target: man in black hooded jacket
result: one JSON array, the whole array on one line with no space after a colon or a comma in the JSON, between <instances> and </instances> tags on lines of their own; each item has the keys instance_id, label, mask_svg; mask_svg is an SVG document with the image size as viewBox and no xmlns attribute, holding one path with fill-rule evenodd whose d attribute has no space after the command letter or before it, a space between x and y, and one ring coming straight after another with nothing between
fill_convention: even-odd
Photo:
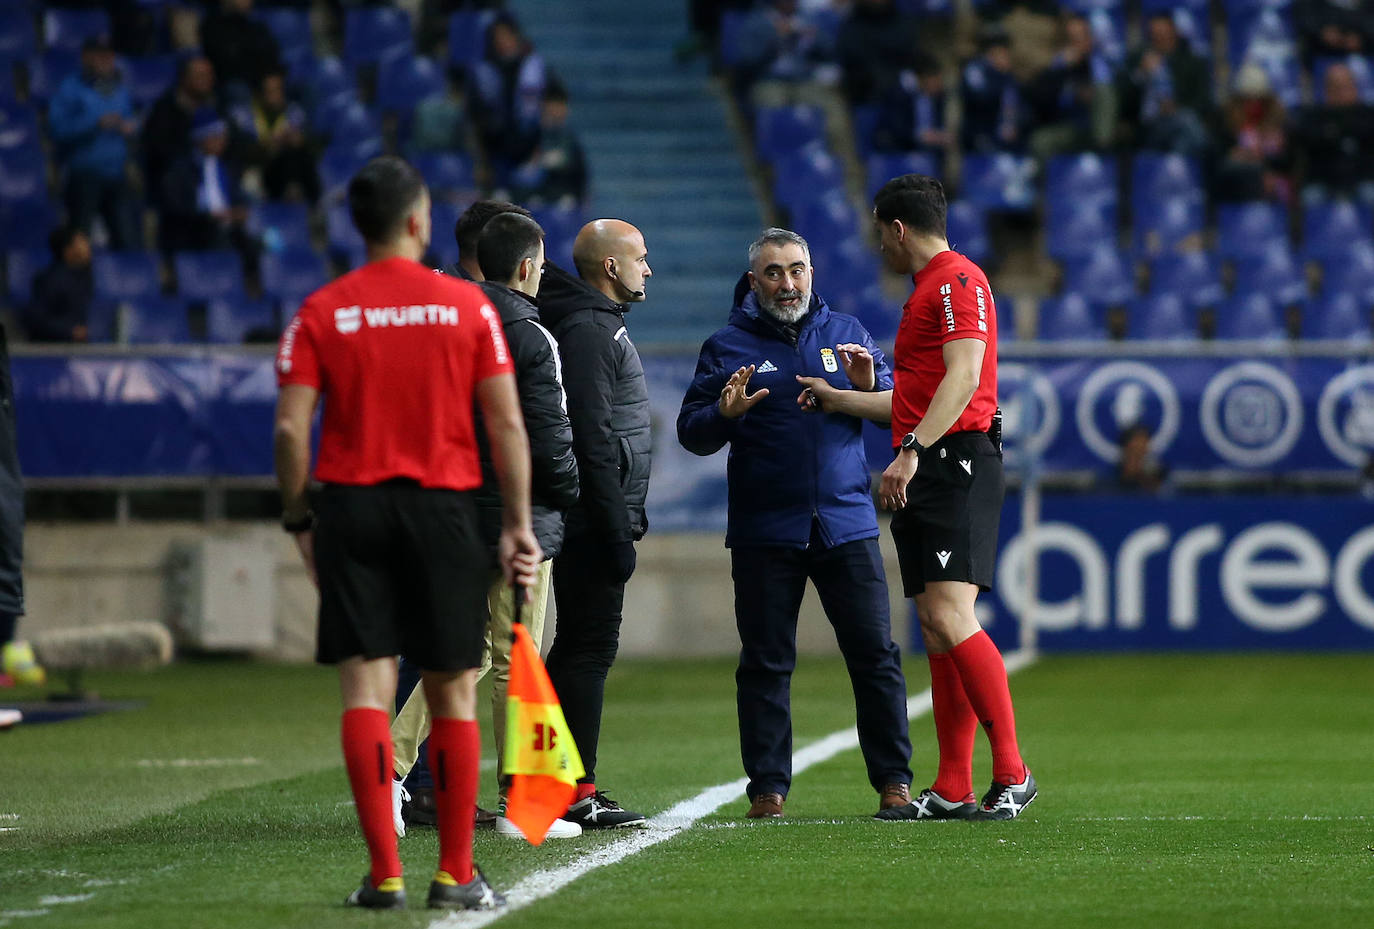
<instances>
[{"instance_id":1,"label":"man in black hooded jacket","mask_svg":"<svg viewBox=\"0 0 1374 929\"><path fill-rule=\"evenodd\" d=\"M623 809L595 787L595 771L606 676L617 653L625 586L635 568L635 543L647 530L645 508L651 461L650 410L642 363L626 329L624 317L630 304L643 301L650 272L642 233L624 221L602 218L584 226L573 243L577 278L548 263L540 293L540 316L559 342L581 488L579 499L568 515L567 538L552 571L557 614L556 635L546 664L586 771L566 818L587 830L643 825L645 816Z\"/></svg>"}]
</instances>

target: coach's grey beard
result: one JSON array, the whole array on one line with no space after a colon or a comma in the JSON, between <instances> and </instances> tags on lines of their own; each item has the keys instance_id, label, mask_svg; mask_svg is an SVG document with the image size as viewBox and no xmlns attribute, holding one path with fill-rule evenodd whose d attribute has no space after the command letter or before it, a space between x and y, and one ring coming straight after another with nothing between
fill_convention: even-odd
<instances>
[{"instance_id":1,"label":"coach's grey beard","mask_svg":"<svg viewBox=\"0 0 1374 929\"><path fill-rule=\"evenodd\" d=\"M774 318L786 324L792 324L802 319L808 313L811 297L810 291L786 290L778 292L771 300L759 294L758 302L762 310ZM786 305L781 302L788 298L798 298L794 304Z\"/></svg>"}]
</instances>

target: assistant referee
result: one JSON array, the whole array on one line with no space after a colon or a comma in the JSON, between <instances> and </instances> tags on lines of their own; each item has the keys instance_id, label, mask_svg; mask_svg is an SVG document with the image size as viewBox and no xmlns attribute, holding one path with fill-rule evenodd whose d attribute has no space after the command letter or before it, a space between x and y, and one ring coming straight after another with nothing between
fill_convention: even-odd
<instances>
[{"instance_id":1,"label":"assistant referee","mask_svg":"<svg viewBox=\"0 0 1374 929\"><path fill-rule=\"evenodd\" d=\"M874 214L884 262L891 271L913 275L914 291L905 304L894 347L891 427L897 456L881 478L881 505L895 512L891 526L906 594L915 601L931 671L933 706L940 757L936 782L910 804L878 813L880 819L1014 819L1036 796L1037 786L1020 755L1006 670L1000 652L981 627L973 610L978 592L990 589L995 569L997 536L1004 491L1000 436L990 434L997 411L997 325L994 299L983 271L966 257L950 249L946 233L946 201L940 181L923 175L906 175L887 181L874 198ZM993 766L992 785L976 805L972 785L972 754L979 722L990 738Z\"/></svg>"},{"instance_id":2,"label":"assistant referee","mask_svg":"<svg viewBox=\"0 0 1374 929\"><path fill-rule=\"evenodd\" d=\"M482 484L473 414L474 399L482 412L504 504L498 557L506 581L529 587L542 556L531 528L529 451L512 368L499 317L477 286L432 272L419 262L430 241L430 197L418 172L399 157L380 157L365 165L348 185L351 218L367 244L367 264L309 295L281 338L277 360L280 389L274 435L276 470L284 507L283 526L293 534L320 591L318 662L338 665L343 699L342 739L345 764L372 866L347 904L382 909L405 907L405 895L391 811L392 744L388 716L396 686L398 653L417 663L433 719L429 758L435 779L441 861L427 896L430 907L491 909L504 903L472 862L472 838L480 754L475 687L487 622L487 560L471 491ZM312 417L321 401L324 408L315 478L323 484L312 513L307 502Z\"/></svg>"}]
</instances>

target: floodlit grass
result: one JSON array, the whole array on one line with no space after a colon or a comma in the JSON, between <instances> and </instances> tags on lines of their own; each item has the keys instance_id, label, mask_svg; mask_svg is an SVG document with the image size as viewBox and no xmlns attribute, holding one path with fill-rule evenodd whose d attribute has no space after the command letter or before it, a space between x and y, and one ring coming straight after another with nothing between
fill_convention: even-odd
<instances>
[{"instance_id":1,"label":"floodlit grass","mask_svg":"<svg viewBox=\"0 0 1374 929\"><path fill-rule=\"evenodd\" d=\"M742 797L668 842L583 877L556 895L501 920L511 927L946 925L1012 927L1374 926L1374 659L1366 655L1049 657L1013 678L1023 745L1043 792L1021 821L1005 824L885 824L869 819L877 801L852 750L798 776L782 822L745 822ZM101 675L90 681L108 698L146 698L146 709L0 733L0 829L0 877L0 925L18 929L428 926L436 917L419 908L438 850L433 831L415 831L401 842L413 901L407 914L359 913L338 905L367 867L337 752L337 688L329 670L202 661L147 675ZM626 807L654 812L739 775L731 663L622 663L612 675L598 779ZM810 659L800 668L794 689L797 746L852 723L852 704L840 662ZM539 869L568 863L620 836L592 835L533 847L484 832L477 836L477 858L499 888ZM928 716L912 724L918 787L934 774L934 735ZM924 661L907 659L911 690L925 688ZM988 779L986 747L979 745L977 788ZM484 774L483 800L492 801L492 774Z\"/></svg>"}]
</instances>

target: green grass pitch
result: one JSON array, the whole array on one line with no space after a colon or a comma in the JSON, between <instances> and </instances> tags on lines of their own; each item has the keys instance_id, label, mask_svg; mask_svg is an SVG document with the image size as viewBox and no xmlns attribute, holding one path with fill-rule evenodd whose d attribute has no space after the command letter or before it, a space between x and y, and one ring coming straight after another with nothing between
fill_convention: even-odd
<instances>
[{"instance_id":1,"label":"green grass pitch","mask_svg":"<svg viewBox=\"0 0 1374 929\"><path fill-rule=\"evenodd\" d=\"M876 803L856 751L845 752L797 777L782 822L745 822L740 798L671 840L584 876L560 892L499 921L509 927L865 926L1050 927L1353 927L1374 925L1374 656L1362 655L1049 656L1013 677L1023 749L1041 784L1042 795L1018 822L886 824L870 820ZM337 749L337 687L328 669L198 661L147 675L100 675L89 681L108 698L146 698L146 709L0 733L0 923L6 929L261 929L265 927L428 927L437 917L419 907L438 851L434 832L414 830L401 843L412 900L407 914L347 911L339 904L367 867ZM627 806L653 813L739 775L731 662L625 662L611 674L599 774L601 785ZM804 660L794 682L796 747L853 724L844 668L836 659ZM476 857L498 888L540 869L572 862L619 836L591 835L534 847L479 831ZM934 734L928 715L912 725L918 788L934 775ZM929 683L921 656L907 656L912 692ZM987 746L979 744L976 787L988 779ZM481 797L489 806L495 786L488 770Z\"/></svg>"}]
</instances>

